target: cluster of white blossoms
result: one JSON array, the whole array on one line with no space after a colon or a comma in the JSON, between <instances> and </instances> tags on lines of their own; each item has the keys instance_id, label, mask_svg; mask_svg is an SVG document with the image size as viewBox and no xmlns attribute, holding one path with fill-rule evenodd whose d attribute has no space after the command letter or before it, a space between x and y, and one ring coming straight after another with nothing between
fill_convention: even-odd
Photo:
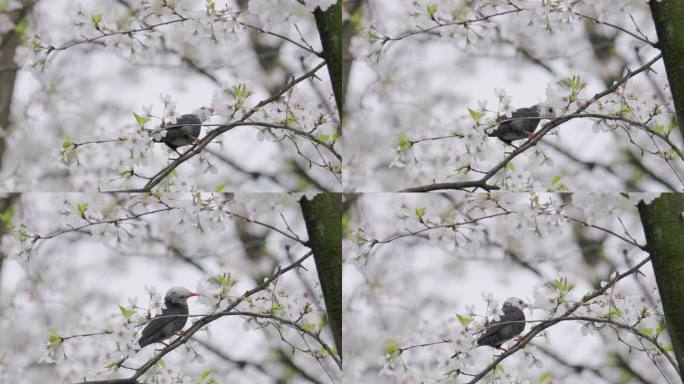
<instances>
[{"instance_id":1,"label":"cluster of white blossoms","mask_svg":"<svg viewBox=\"0 0 684 384\"><path fill-rule=\"evenodd\" d=\"M191 324L206 315L224 311L238 300L242 301L231 311L245 314L228 314L220 321L242 320L246 330L269 332L273 340L251 335L265 344L278 346L282 340L317 359L328 359L333 352L326 329L327 323L320 285L315 281L312 256L297 275L294 269L282 273L256 293L246 294L263 283L262 276L270 277L293 262L283 255L280 243L270 238L289 236L306 238L301 212L294 196L273 194L251 195L185 193L181 194L110 195L66 194L56 201L44 201L29 208L43 214L24 217L22 208L15 218L21 229L12 227L3 240L2 250L14 261L25 246L21 268L42 270L39 282L25 284L46 284L55 289L45 296L53 312L48 325L34 328L43 346L41 362L48 363L67 380L74 381L85 376L119 377L125 374L124 366L142 364L151 356L152 348L141 350L138 342L142 329L164 310L164 292L159 285L142 286L132 295L122 295L120 289L108 294L81 289L82 280L57 278L59 273L71 273L69 269L47 267L61 256L59 238L69 245L62 256L74 258L72 239L79 235L85 239L77 245L99 249L96 260L89 255L73 265L84 269L84 263L92 262L109 269L113 276L129 262L155 254L160 265L169 264L169 260L162 257L173 247L178 253L187 253L203 271L184 285L196 286L199 297L189 302ZM264 236L264 244L271 244L272 259L259 263L230 255L238 241L232 228L235 221L253 222L251 230ZM202 372L201 380L197 380L197 373L174 362L167 364L162 360L142 376L149 380L209 383L210 372ZM78 302L89 308L62 314L61 310L77 304L63 302L63 289L55 285L55 280L78 292ZM203 364L202 350L191 340L185 345L184 358L195 364ZM305 246L289 238L285 248L296 258L303 257ZM207 251L221 256L218 262L198 255ZM94 311L93 301L107 303L107 309ZM204 339L204 331L223 332L212 324L197 335ZM18 320L17 313L1 320ZM28 330L11 341L27 337ZM230 256L232 261L229 265L221 264ZM201 236L202 241L193 241L193 236ZM57 220L43 220L48 214ZM117 255L110 258L107 248ZM48 247L41 245L50 238ZM164 357L172 362L176 357Z\"/></svg>"},{"instance_id":2,"label":"cluster of white blossoms","mask_svg":"<svg viewBox=\"0 0 684 384\"><path fill-rule=\"evenodd\" d=\"M67 195L58 208L60 220L47 222L33 221L14 226L1 238L2 250L12 257L27 263L36 245L46 237L72 232L85 231L106 244L133 250L142 245L146 237L138 235L140 228L147 226L158 238L173 238L174 234L186 231L194 233L204 233L224 229L236 220L257 221L278 227L283 225L284 218L292 230L303 231L303 223L300 216L291 212L296 203L294 199L288 196L275 195L253 196L246 195L202 194L183 194L139 195L125 200L123 204L119 204L106 195L94 195L86 197L72 198ZM285 237L282 245L295 246L299 244L293 240ZM147 220L147 216L163 220ZM279 212L281 216L273 216L273 212Z\"/></svg>"},{"instance_id":3,"label":"cluster of white blossoms","mask_svg":"<svg viewBox=\"0 0 684 384\"><path fill-rule=\"evenodd\" d=\"M666 336L657 288L650 283L636 284L630 277L615 281L616 274L604 269L596 274L605 280L594 286L586 277L588 269L581 261L584 250L578 246L574 231L582 227L588 237L601 237L612 231L624 238L608 235L603 244L605 255L621 274L646 255L633 241L644 244L636 205L642 201L649 203L657 194L634 194L588 193L571 195L493 192L449 195L405 195L382 199L372 196L363 196L351 227L357 229L344 239L346 259L370 286L357 291L352 280L349 310L370 328L356 331L347 340L358 348L371 337L378 346L384 342L384 349L374 348L375 358L362 347L363 355L349 368L362 379L366 370L408 381L439 382L447 377L468 381L499 355L489 347L477 347L476 341L489 324L502 316L501 286L513 291L530 306L524 310L526 318L526 333L573 310L568 316L574 316L538 333L533 340L486 377L503 382L521 382L542 376L548 378L548 352L566 332L575 332L589 343L607 333L620 335L620 350L639 349L634 359L647 363L652 358L663 359L663 352L672 348ZM471 263L518 265L509 272L492 268L481 283L469 276L473 271ZM477 296L474 292L491 285L497 287L498 294L487 293ZM535 285L529 284L530 271L538 275ZM590 295L609 284L611 288L602 294ZM459 308L444 311L455 299ZM412 285L411 296L405 293L406 282ZM509 349L517 344L511 339L503 345ZM376 308L368 312L364 307Z\"/></svg>"},{"instance_id":4,"label":"cluster of white blossoms","mask_svg":"<svg viewBox=\"0 0 684 384\"><path fill-rule=\"evenodd\" d=\"M505 161L505 165L488 182L507 190L522 191L560 191L571 190L601 178L608 170L605 184L597 188L618 189L631 174L623 155L628 151L659 176L676 185L678 166L673 172L662 160L679 162L679 137L667 137L674 127L672 102L662 74L640 73L610 93L594 101L576 117L550 130L539 143L508 161L507 157L516 149L486 135L512 110L539 104L552 110L552 115L542 120L537 131L552 120L571 115L622 76L628 75L625 65L633 71L659 53L650 45L654 39L647 5L643 2L617 1L493 1L464 3L460 1L429 1L377 2L376 11L388 16L380 18L365 14L355 21L362 31L352 38L350 49L359 65L360 77L374 79L368 86L351 86L355 113L345 123L354 148L359 148L354 158L345 159L350 181L366 190L392 190L443 182L475 181ZM594 58L592 43L585 38L588 32L615 39L615 50L609 58ZM582 151L579 139L593 135L582 128L593 125L597 139L610 145L610 151ZM386 167L373 178L367 170ZM377 128L371 132L364 128L369 125ZM370 151L380 145L385 151ZM618 27L633 34L620 33ZM513 142L518 147L526 141Z\"/></svg>"}]
</instances>

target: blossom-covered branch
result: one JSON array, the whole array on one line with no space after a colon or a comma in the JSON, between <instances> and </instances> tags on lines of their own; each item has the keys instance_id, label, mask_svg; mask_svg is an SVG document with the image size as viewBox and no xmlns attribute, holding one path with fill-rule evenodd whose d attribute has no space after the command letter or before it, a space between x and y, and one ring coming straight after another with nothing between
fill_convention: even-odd
<instances>
[{"instance_id":1,"label":"blossom-covered branch","mask_svg":"<svg viewBox=\"0 0 684 384\"><path fill-rule=\"evenodd\" d=\"M261 108L276 100L299 83L315 75L317 71L324 67L326 63L323 61L306 73L298 77L291 80L285 87L268 98L261 101L242 115L238 121L220 126L210 132L189 150L151 177L149 181L141 188L117 190L108 192L149 192L175 170L178 166L202 152L203 149L216 138L222 134L238 126L247 125L255 125L247 120ZM316 143L321 143L317 140Z\"/></svg>"},{"instance_id":2,"label":"blossom-covered branch","mask_svg":"<svg viewBox=\"0 0 684 384\"><path fill-rule=\"evenodd\" d=\"M467 384L477 383L505 359L513 354L523 348L537 335L548 328L560 322L567 318L571 317L574 312L582 306L586 304L591 300L604 294L618 282L624 278L639 272L640 268L650 262L650 257L646 257L638 263L623 273L615 272L615 275L605 283L602 287L584 295L582 299L571 306L559 316L542 323L534 327L522 337L520 341L498 357L477 374Z\"/></svg>"},{"instance_id":3,"label":"blossom-covered branch","mask_svg":"<svg viewBox=\"0 0 684 384\"><path fill-rule=\"evenodd\" d=\"M307 253L285 268L278 268L266 279L234 300L225 308L214 314L202 317L198 320L188 329L183 332L182 336L176 339L136 370L134 374L128 378L107 380L95 380L78 382L82 384L125 383L134 383L151 368L155 366L160 359L170 352L188 342L194 334L205 326L214 321L228 315L241 303L255 294L264 290L281 276L289 271L300 267L301 263L311 256L312 252Z\"/></svg>"},{"instance_id":4,"label":"blossom-covered branch","mask_svg":"<svg viewBox=\"0 0 684 384\"><path fill-rule=\"evenodd\" d=\"M492 178L516 157L523 153L534 146L548 133L554 128L559 126L579 115L597 101L604 97L613 93L623 84L635 76L645 71L649 70L652 65L662 58L662 54L658 54L652 59L644 65L634 71L628 70L626 74L612 85L603 91L596 94L590 99L579 106L571 115L554 118L544 125L541 130L530 139L513 151L501 161L485 173L480 179L476 180L458 182L436 183L403 189L399 192L425 192L448 189L467 189L472 188L477 189L479 188L487 190L494 188L487 182Z\"/></svg>"}]
</instances>

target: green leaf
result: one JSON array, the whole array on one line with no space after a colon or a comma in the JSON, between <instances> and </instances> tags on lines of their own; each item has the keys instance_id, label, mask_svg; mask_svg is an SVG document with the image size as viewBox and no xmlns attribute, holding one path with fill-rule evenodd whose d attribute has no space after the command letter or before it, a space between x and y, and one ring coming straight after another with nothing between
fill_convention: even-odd
<instances>
[{"instance_id":1,"label":"green leaf","mask_svg":"<svg viewBox=\"0 0 684 384\"><path fill-rule=\"evenodd\" d=\"M406 133L404 132L399 132L397 135L398 143L398 147L400 151L404 152L408 150L412 147L413 143L408 137Z\"/></svg>"},{"instance_id":2,"label":"green leaf","mask_svg":"<svg viewBox=\"0 0 684 384\"><path fill-rule=\"evenodd\" d=\"M317 333L318 329L318 328L317 324L310 323L306 323L301 326L301 328L304 330L313 333Z\"/></svg>"},{"instance_id":3,"label":"green leaf","mask_svg":"<svg viewBox=\"0 0 684 384\"><path fill-rule=\"evenodd\" d=\"M248 90L246 86L246 84L242 83L235 86L233 86L232 91L233 95L238 99L245 99L250 96L250 92Z\"/></svg>"},{"instance_id":4,"label":"green leaf","mask_svg":"<svg viewBox=\"0 0 684 384\"><path fill-rule=\"evenodd\" d=\"M552 186L557 184L560 180L563 177L559 175L552 177L551 184Z\"/></svg>"},{"instance_id":5,"label":"green leaf","mask_svg":"<svg viewBox=\"0 0 684 384\"><path fill-rule=\"evenodd\" d=\"M316 141L322 142L324 143L328 143L330 139L330 136L327 134L323 134L315 136Z\"/></svg>"},{"instance_id":6,"label":"green leaf","mask_svg":"<svg viewBox=\"0 0 684 384\"><path fill-rule=\"evenodd\" d=\"M425 212L425 208L423 207L421 207L416 209L416 216L419 220L420 219L424 216Z\"/></svg>"},{"instance_id":7,"label":"green leaf","mask_svg":"<svg viewBox=\"0 0 684 384\"><path fill-rule=\"evenodd\" d=\"M212 374L212 369L207 369L203 371L202 371L200 375L201 380L202 379L205 379Z\"/></svg>"},{"instance_id":8,"label":"green leaf","mask_svg":"<svg viewBox=\"0 0 684 384\"><path fill-rule=\"evenodd\" d=\"M620 311L616 307L612 306L610 310L608 316L609 319L614 318L620 315Z\"/></svg>"},{"instance_id":9,"label":"green leaf","mask_svg":"<svg viewBox=\"0 0 684 384\"><path fill-rule=\"evenodd\" d=\"M399 355L401 351L396 341L392 339L389 339L385 341L385 345L386 353L390 355L391 356L395 356Z\"/></svg>"},{"instance_id":10,"label":"green leaf","mask_svg":"<svg viewBox=\"0 0 684 384\"><path fill-rule=\"evenodd\" d=\"M59 345L62 341L62 339L55 328L49 328L48 331L49 336L48 339L48 344L50 347L54 347Z\"/></svg>"},{"instance_id":11,"label":"green leaf","mask_svg":"<svg viewBox=\"0 0 684 384\"><path fill-rule=\"evenodd\" d=\"M156 363L160 366L164 367L166 365L164 360L162 359L158 359L160 360Z\"/></svg>"},{"instance_id":12,"label":"green leaf","mask_svg":"<svg viewBox=\"0 0 684 384\"><path fill-rule=\"evenodd\" d=\"M0 214L0 221L4 226L8 228L12 227L13 216L15 211L13 207L9 206L8 208L1 213Z\"/></svg>"},{"instance_id":13,"label":"green leaf","mask_svg":"<svg viewBox=\"0 0 684 384\"><path fill-rule=\"evenodd\" d=\"M207 0L207 4L206 6L211 15L215 15L216 13L216 5L214 0Z\"/></svg>"},{"instance_id":14,"label":"green leaf","mask_svg":"<svg viewBox=\"0 0 684 384\"><path fill-rule=\"evenodd\" d=\"M28 26L28 18L24 17L25 18L22 18L20 22L15 25L14 30L18 37L19 36L22 41L26 41L26 33Z\"/></svg>"},{"instance_id":15,"label":"green leaf","mask_svg":"<svg viewBox=\"0 0 684 384\"><path fill-rule=\"evenodd\" d=\"M506 168L511 170L515 172L515 167L512 162L508 162L507 164L506 162Z\"/></svg>"},{"instance_id":16,"label":"green leaf","mask_svg":"<svg viewBox=\"0 0 684 384\"><path fill-rule=\"evenodd\" d=\"M150 120L150 118L146 116L142 116L137 114L134 112L133 114L138 125L142 127L142 126Z\"/></svg>"},{"instance_id":17,"label":"green leaf","mask_svg":"<svg viewBox=\"0 0 684 384\"><path fill-rule=\"evenodd\" d=\"M95 27L97 28L99 24L102 19L102 14L91 15L91 19Z\"/></svg>"},{"instance_id":18,"label":"green leaf","mask_svg":"<svg viewBox=\"0 0 684 384\"><path fill-rule=\"evenodd\" d=\"M215 187L214 192L218 193L223 191L225 187L225 183L220 183Z\"/></svg>"},{"instance_id":19,"label":"green leaf","mask_svg":"<svg viewBox=\"0 0 684 384\"><path fill-rule=\"evenodd\" d=\"M217 275L216 280L217 278L217 281L221 287L228 287L232 286L234 282L232 280L229 273L222 273L224 274Z\"/></svg>"},{"instance_id":20,"label":"green leaf","mask_svg":"<svg viewBox=\"0 0 684 384\"><path fill-rule=\"evenodd\" d=\"M662 320L661 320L656 328L656 335L658 335L658 336L662 333L665 328L665 322Z\"/></svg>"},{"instance_id":21,"label":"green leaf","mask_svg":"<svg viewBox=\"0 0 684 384\"><path fill-rule=\"evenodd\" d=\"M543 383L549 380L550 374L550 372L548 371L546 371L540 375L539 378L539 382L542 383Z\"/></svg>"},{"instance_id":22,"label":"green leaf","mask_svg":"<svg viewBox=\"0 0 684 384\"><path fill-rule=\"evenodd\" d=\"M284 305L280 303L273 303L271 306L271 308L270 313L274 315L275 314L276 314L284 308Z\"/></svg>"},{"instance_id":23,"label":"green leaf","mask_svg":"<svg viewBox=\"0 0 684 384\"><path fill-rule=\"evenodd\" d=\"M660 133L662 133L666 129L664 125L654 125L656 126L652 126L650 129L651 132Z\"/></svg>"},{"instance_id":24,"label":"green leaf","mask_svg":"<svg viewBox=\"0 0 684 384\"><path fill-rule=\"evenodd\" d=\"M63 133L62 136L63 143L62 147L65 149L75 146L72 140L68 134L67 133Z\"/></svg>"},{"instance_id":25,"label":"green leaf","mask_svg":"<svg viewBox=\"0 0 684 384\"><path fill-rule=\"evenodd\" d=\"M121 305L119 305L119 307L122 313L126 318L130 318L134 313L134 311L125 307Z\"/></svg>"},{"instance_id":26,"label":"green leaf","mask_svg":"<svg viewBox=\"0 0 684 384\"><path fill-rule=\"evenodd\" d=\"M428 15L432 18L433 18L435 13L436 13L437 9L437 5L436 4L432 4L432 5L427 6L426 10Z\"/></svg>"},{"instance_id":27,"label":"green leaf","mask_svg":"<svg viewBox=\"0 0 684 384\"><path fill-rule=\"evenodd\" d=\"M470 317L464 316L461 315L457 313L456 315L460 323L465 327L471 322L472 322L472 319Z\"/></svg>"},{"instance_id":28,"label":"green leaf","mask_svg":"<svg viewBox=\"0 0 684 384\"><path fill-rule=\"evenodd\" d=\"M468 111L472 119L477 123L480 121L484 114L481 112L476 111L472 109L468 108Z\"/></svg>"},{"instance_id":29,"label":"green leaf","mask_svg":"<svg viewBox=\"0 0 684 384\"><path fill-rule=\"evenodd\" d=\"M78 203L77 205L77 209L81 217L85 217L85 212L87 211L88 207L88 203Z\"/></svg>"}]
</instances>

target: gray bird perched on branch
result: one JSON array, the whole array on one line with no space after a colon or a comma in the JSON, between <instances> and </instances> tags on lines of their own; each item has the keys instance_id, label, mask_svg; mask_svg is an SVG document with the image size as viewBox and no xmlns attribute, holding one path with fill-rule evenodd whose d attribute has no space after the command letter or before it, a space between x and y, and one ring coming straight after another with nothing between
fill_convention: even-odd
<instances>
[{"instance_id":1,"label":"gray bird perched on branch","mask_svg":"<svg viewBox=\"0 0 684 384\"><path fill-rule=\"evenodd\" d=\"M163 125L160 129L166 133L160 137L154 137L153 141L166 144L170 148L180 155L183 155L176 149L179 147L189 145L196 143L201 132L202 123L211 117L211 110L205 107L201 107L190 114L185 114L177 118L176 123ZM150 135L157 134L160 130L150 131Z\"/></svg>"},{"instance_id":2,"label":"gray bird perched on branch","mask_svg":"<svg viewBox=\"0 0 684 384\"><path fill-rule=\"evenodd\" d=\"M511 113L511 117L503 116L498 119L500 123L493 131L487 133L489 137L496 137L508 145L513 145L511 141L528 138L531 138L539 123L543 117L548 117L553 116L553 108L540 103L528 108L521 108L516 110Z\"/></svg>"},{"instance_id":3,"label":"gray bird perched on branch","mask_svg":"<svg viewBox=\"0 0 684 384\"><path fill-rule=\"evenodd\" d=\"M515 297L510 297L504 303L502 308L503 314L498 320L491 323L484 333L477 339L477 346L489 346L501 349L501 345L507 341L522 333L525 327L525 316L522 310L528 306L523 300Z\"/></svg>"},{"instance_id":4,"label":"gray bird perched on branch","mask_svg":"<svg viewBox=\"0 0 684 384\"><path fill-rule=\"evenodd\" d=\"M138 342L141 349L147 345L154 343L160 342L171 337L178 332L184 327L187 321L187 316L189 313L187 299L194 296L199 296L199 294L182 287L173 287L166 292L165 299L165 307L160 315L151 320L147 326L143 329L142 334Z\"/></svg>"}]
</instances>

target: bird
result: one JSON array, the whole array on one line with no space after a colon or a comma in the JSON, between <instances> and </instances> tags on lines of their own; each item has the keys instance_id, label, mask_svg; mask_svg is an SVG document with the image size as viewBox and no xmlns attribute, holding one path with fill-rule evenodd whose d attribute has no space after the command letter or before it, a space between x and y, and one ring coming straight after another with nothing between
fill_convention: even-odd
<instances>
[{"instance_id":1,"label":"bird","mask_svg":"<svg viewBox=\"0 0 684 384\"><path fill-rule=\"evenodd\" d=\"M508 145L514 146L511 141L528 138L531 138L539 123L543 117L548 117L553 116L553 111L552 107L544 105L540 103L528 108L519 108L511 113L511 117L503 116L498 119L499 123L496 129L486 134L490 137L496 137Z\"/></svg>"},{"instance_id":2,"label":"bird","mask_svg":"<svg viewBox=\"0 0 684 384\"><path fill-rule=\"evenodd\" d=\"M477 346L488 346L500 349L502 344L507 341L522 333L525 327L525 316L522 310L528 306L522 299L514 297L509 297L504 303L502 308L503 314L498 320L491 323L486 330L477 340Z\"/></svg>"},{"instance_id":3,"label":"bird","mask_svg":"<svg viewBox=\"0 0 684 384\"><path fill-rule=\"evenodd\" d=\"M161 129L166 131L165 135L161 137L154 137L153 141L165 144L179 155L183 156L176 148L197 143L201 131L202 123L209 119L212 111L210 108L202 107L189 114L184 114L176 119L176 123L172 124L162 125ZM160 132L158 130L150 131L150 135Z\"/></svg>"},{"instance_id":4,"label":"bird","mask_svg":"<svg viewBox=\"0 0 684 384\"><path fill-rule=\"evenodd\" d=\"M187 321L187 316L189 312L188 307L187 299L194 296L199 296L198 292L193 292L183 287L173 287L168 290L165 295L165 307L160 315L152 319L143 330L138 342L141 349L150 344L160 342L171 337L182 329L185 325Z\"/></svg>"}]
</instances>

